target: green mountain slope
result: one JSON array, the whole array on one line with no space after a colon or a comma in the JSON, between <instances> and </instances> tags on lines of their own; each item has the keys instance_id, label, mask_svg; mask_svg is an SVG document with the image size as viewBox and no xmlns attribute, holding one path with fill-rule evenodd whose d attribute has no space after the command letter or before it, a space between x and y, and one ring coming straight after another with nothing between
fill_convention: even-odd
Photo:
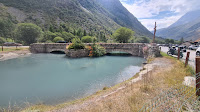
<instances>
[{"instance_id":1,"label":"green mountain slope","mask_svg":"<svg viewBox=\"0 0 200 112\"><path fill-rule=\"evenodd\" d=\"M131 14L125 9L119 1L120 0L0 0L1 5L0 6L1 8L3 5L7 8L3 11L11 16L18 22L32 22L43 28L43 30L47 29L52 26L56 27L58 24L63 23L67 23L70 27L75 28L80 28L84 29L89 32L105 32L106 34L110 34L118 28L122 26L127 27L133 29L136 33L136 35L143 35L148 37L152 37L152 34ZM4 17L5 16L0 16L0 17Z\"/></svg>"},{"instance_id":2,"label":"green mountain slope","mask_svg":"<svg viewBox=\"0 0 200 112\"><path fill-rule=\"evenodd\" d=\"M104 7L113 15L115 15L110 17L118 24L122 26L124 26L132 29L138 33L140 35L148 35L148 37L152 37L152 33L147 30L137 19L137 18L128 11L120 2L121 1L115 0L95 0L97 1Z\"/></svg>"}]
</instances>

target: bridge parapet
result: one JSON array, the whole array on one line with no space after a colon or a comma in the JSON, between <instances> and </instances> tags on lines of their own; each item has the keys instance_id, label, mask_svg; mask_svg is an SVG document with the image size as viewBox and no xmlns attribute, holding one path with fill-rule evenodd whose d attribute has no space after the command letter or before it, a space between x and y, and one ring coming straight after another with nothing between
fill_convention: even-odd
<instances>
[{"instance_id":1,"label":"bridge parapet","mask_svg":"<svg viewBox=\"0 0 200 112\"><path fill-rule=\"evenodd\" d=\"M97 43L100 45L105 48L107 53L109 53L113 51L120 51L129 53L133 55L133 56L137 56L144 57L144 53L143 48L148 46L147 44L139 43ZM67 53L66 51L66 49L67 51L66 46L70 44L71 43L34 43L36 44L31 44L30 49L31 52L34 53L49 53L55 51L62 51ZM91 47L92 43L88 43L84 45L90 45Z\"/></svg>"}]
</instances>

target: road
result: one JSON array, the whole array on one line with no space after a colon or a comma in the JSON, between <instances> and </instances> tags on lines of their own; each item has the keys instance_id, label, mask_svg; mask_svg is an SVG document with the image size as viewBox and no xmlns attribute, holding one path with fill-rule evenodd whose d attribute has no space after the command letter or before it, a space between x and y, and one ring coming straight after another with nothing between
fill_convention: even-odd
<instances>
[{"instance_id":1,"label":"road","mask_svg":"<svg viewBox=\"0 0 200 112\"><path fill-rule=\"evenodd\" d=\"M3 46L5 48L16 48L16 46ZM17 46L19 48L29 48L29 46ZM1 49L1 45L0 47Z\"/></svg>"},{"instance_id":2,"label":"road","mask_svg":"<svg viewBox=\"0 0 200 112\"><path fill-rule=\"evenodd\" d=\"M195 70L195 62L196 54L194 50L186 50L188 51L184 53L183 52L183 56L182 60L184 63L186 58L187 52L191 52L190 53L190 55L188 64L191 65ZM170 49L167 47L161 47L161 51L167 53L167 51Z\"/></svg>"}]
</instances>

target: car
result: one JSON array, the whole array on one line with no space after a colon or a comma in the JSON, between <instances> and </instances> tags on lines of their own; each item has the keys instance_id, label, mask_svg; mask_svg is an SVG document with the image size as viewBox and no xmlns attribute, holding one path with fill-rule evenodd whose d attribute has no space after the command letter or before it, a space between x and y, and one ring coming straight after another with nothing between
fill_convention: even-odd
<instances>
[{"instance_id":1,"label":"car","mask_svg":"<svg viewBox=\"0 0 200 112\"><path fill-rule=\"evenodd\" d=\"M197 45L192 45L188 47L188 49L192 50L196 50L200 47Z\"/></svg>"},{"instance_id":2,"label":"car","mask_svg":"<svg viewBox=\"0 0 200 112\"><path fill-rule=\"evenodd\" d=\"M18 43L10 42L6 42L2 45L5 46L22 46L22 44Z\"/></svg>"},{"instance_id":3,"label":"car","mask_svg":"<svg viewBox=\"0 0 200 112\"><path fill-rule=\"evenodd\" d=\"M179 47L182 52L186 52L186 46L179 46L178 49Z\"/></svg>"},{"instance_id":4,"label":"car","mask_svg":"<svg viewBox=\"0 0 200 112\"><path fill-rule=\"evenodd\" d=\"M196 56L200 56L200 46L196 51Z\"/></svg>"}]
</instances>

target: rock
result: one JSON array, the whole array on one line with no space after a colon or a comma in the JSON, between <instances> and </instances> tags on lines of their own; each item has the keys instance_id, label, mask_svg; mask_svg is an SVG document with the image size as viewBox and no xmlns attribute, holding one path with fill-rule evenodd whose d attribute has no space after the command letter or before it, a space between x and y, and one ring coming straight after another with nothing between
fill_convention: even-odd
<instances>
[{"instance_id":1,"label":"rock","mask_svg":"<svg viewBox=\"0 0 200 112\"><path fill-rule=\"evenodd\" d=\"M186 76L185 78L184 76L184 80L183 84L187 86L194 87L195 87L196 83L196 81L195 77L190 76Z\"/></svg>"}]
</instances>

